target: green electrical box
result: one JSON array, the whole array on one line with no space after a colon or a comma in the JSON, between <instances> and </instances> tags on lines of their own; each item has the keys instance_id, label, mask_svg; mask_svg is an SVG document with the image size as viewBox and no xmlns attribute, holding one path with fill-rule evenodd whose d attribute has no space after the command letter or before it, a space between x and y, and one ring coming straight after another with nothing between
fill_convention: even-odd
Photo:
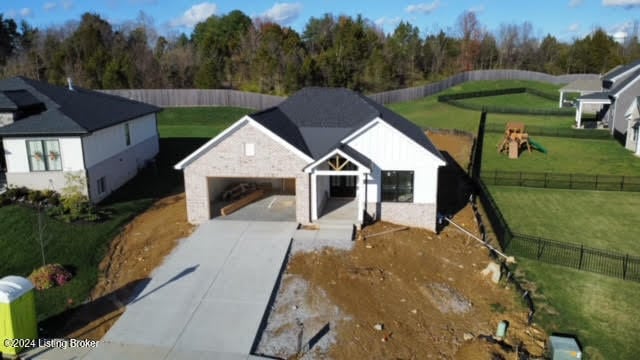
<instances>
[{"instance_id":1,"label":"green electrical box","mask_svg":"<svg viewBox=\"0 0 640 360\"><path fill-rule=\"evenodd\" d=\"M558 336L551 336L549 339L549 354L552 360L569 360L582 359L582 353L580 348L575 338L570 337Z\"/></svg>"},{"instance_id":2,"label":"green electrical box","mask_svg":"<svg viewBox=\"0 0 640 360\"><path fill-rule=\"evenodd\" d=\"M29 343L28 339L37 340L37 317L35 305L35 300L34 287L28 279L17 276L6 276L0 280L0 354L17 355Z\"/></svg>"}]
</instances>

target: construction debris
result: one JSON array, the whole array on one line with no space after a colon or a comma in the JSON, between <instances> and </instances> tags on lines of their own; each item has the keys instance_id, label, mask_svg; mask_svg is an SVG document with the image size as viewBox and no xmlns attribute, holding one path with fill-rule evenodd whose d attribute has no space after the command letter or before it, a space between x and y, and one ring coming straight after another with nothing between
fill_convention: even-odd
<instances>
[{"instance_id":1,"label":"construction debris","mask_svg":"<svg viewBox=\"0 0 640 360\"><path fill-rule=\"evenodd\" d=\"M374 325L373 328L378 331L382 331L384 329L384 325L382 323L378 323Z\"/></svg>"},{"instance_id":2,"label":"construction debris","mask_svg":"<svg viewBox=\"0 0 640 360\"><path fill-rule=\"evenodd\" d=\"M265 195L265 190L255 190L244 197L226 206L221 209L221 215L226 216L253 202L257 201Z\"/></svg>"},{"instance_id":3,"label":"construction debris","mask_svg":"<svg viewBox=\"0 0 640 360\"><path fill-rule=\"evenodd\" d=\"M500 265L494 262L490 262L485 269L480 272L484 276L491 275L491 281L496 284L498 284L501 278L501 272Z\"/></svg>"},{"instance_id":4,"label":"construction debris","mask_svg":"<svg viewBox=\"0 0 640 360\"><path fill-rule=\"evenodd\" d=\"M376 233L369 235L363 237L363 240L366 240L371 238L388 234L400 231L408 230L410 228L405 226L403 227L401 227L384 231Z\"/></svg>"}]
</instances>

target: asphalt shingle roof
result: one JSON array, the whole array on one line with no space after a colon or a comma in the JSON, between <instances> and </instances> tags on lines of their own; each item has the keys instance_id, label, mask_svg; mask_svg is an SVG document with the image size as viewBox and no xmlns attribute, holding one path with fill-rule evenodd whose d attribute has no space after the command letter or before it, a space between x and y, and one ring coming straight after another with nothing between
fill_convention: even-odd
<instances>
[{"instance_id":1,"label":"asphalt shingle roof","mask_svg":"<svg viewBox=\"0 0 640 360\"><path fill-rule=\"evenodd\" d=\"M607 81L611 81L616 77L625 73L640 65L640 60L639 60L629 64L617 67L604 75L603 80Z\"/></svg>"},{"instance_id":2,"label":"asphalt shingle roof","mask_svg":"<svg viewBox=\"0 0 640 360\"><path fill-rule=\"evenodd\" d=\"M251 115L252 118L312 158L317 160L334 149L340 147L340 141L377 117L381 118L402 133L439 158L443 159L442 155L427 137L422 129L408 120L365 96L345 88L330 88L308 87L297 92L275 107Z\"/></svg>"},{"instance_id":3,"label":"asphalt shingle roof","mask_svg":"<svg viewBox=\"0 0 640 360\"><path fill-rule=\"evenodd\" d=\"M162 110L155 106L119 97L77 87L70 91L67 87L57 86L23 77L8 78L0 81L0 93L5 95L0 97L0 105L5 103L7 98L12 101L25 103L36 100L43 103L45 108L43 112L20 119L9 125L0 128L0 136L23 136L36 134L41 135L50 134L54 135L67 134L85 134L123 122L144 115ZM12 98L11 93L20 93Z\"/></svg>"}]
</instances>

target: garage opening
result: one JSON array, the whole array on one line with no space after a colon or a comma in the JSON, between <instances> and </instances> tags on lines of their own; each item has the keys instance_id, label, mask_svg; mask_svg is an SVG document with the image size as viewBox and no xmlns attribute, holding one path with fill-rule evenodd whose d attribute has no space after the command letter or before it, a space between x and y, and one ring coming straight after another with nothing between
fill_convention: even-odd
<instances>
[{"instance_id":1,"label":"garage opening","mask_svg":"<svg viewBox=\"0 0 640 360\"><path fill-rule=\"evenodd\" d=\"M210 209L210 218L237 220L282 221L295 221L296 216L295 185L295 178L272 178L258 177L254 178L236 177L208 177L207 181Z\"/></svg>"}]
</instances>

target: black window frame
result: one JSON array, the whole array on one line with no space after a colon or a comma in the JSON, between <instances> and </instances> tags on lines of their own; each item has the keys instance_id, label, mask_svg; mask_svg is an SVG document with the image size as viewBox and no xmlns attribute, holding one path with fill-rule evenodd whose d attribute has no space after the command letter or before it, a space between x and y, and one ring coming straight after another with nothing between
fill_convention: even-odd
<instances>
[{"instance_id":1,"label":"black window frame","mask_svg":"<svg viewBox=\"0 0 640 360\"><path fill-rule=\"evenodd\" d=\"M104 176L102 177L100 177L97 181L97 190L99 195L104 194L106 191L106 177Z\"/></svg>"},{"instance_id":2,"label":"black window frame","mask_svg":"<svg viewBox=\"0 0 640 360\"><path fill-rule=\"evenodd\" d=\"M131 140L130 127L129 123L125 123L124 125L125 137L125 144L126 146L130 146L131 144Z\"/></svg>"},{"instance_id":3,"label":"black window frame","mask_svg":"<svg viewBox=\"0 0 640 360\"><path fill-rule=\"evenodd\" d=\"M414 202L415 182L415 173L411 170L381 170L381 202L391 202L412 203ZM408 185L402 181L408 176L410 176L410 184Z\"/></svg>"}]
</instances>

